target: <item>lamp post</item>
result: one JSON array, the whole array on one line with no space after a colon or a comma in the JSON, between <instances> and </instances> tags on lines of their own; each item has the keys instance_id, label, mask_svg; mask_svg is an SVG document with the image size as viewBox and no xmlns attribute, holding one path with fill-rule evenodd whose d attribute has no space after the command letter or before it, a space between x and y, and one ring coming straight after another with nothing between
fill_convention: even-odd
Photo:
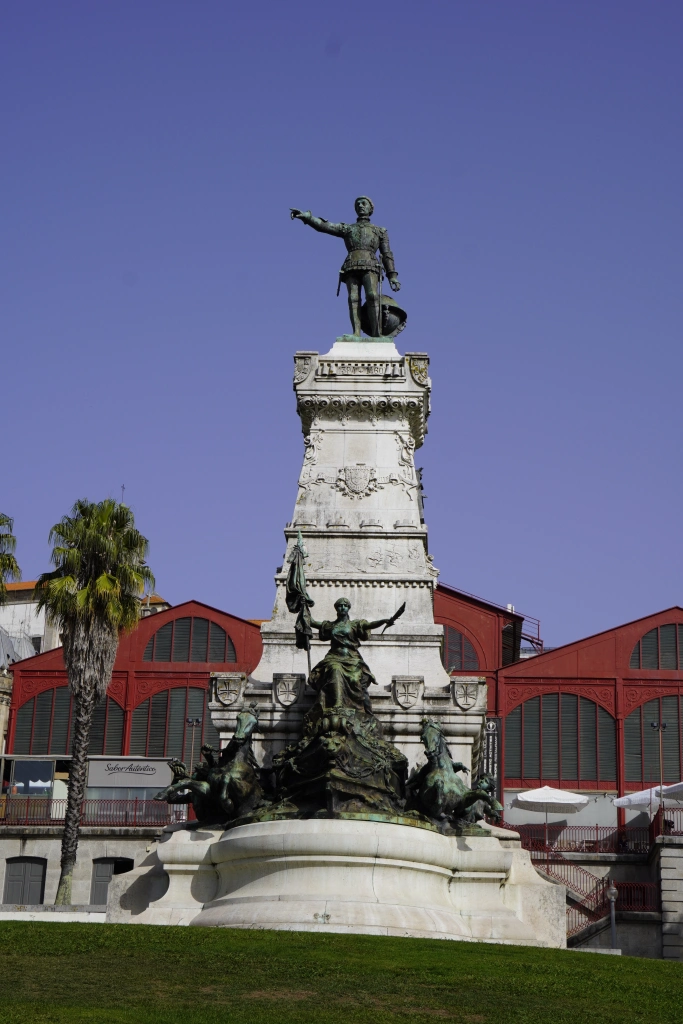
<instances>
[{"instance_id":1,"label":"lamp post","mask_svg":"<svg viewBox=\"0 0 683 1024\"><path fill-rule=\"evenodd\" d=\"M612 949L616 949L616 930L615 907L616 901L618 897L618 890L611 880L610 884L606 892L607 899L609 900L610 908L611 942Z\"/></svg>"},{"instance_id":2,"label":"lamp post","mask_svg":"<svg viewBox=\"0 0 683 1024\"><path fill-rule=\"evenodd\" d=\"M194 718L188 717L186 720L187 725L191 730L191 747L190 770L190 774L192 774L194 766L194 756L195 734L195 730L197 727L201 727L202 721L200 718Z\"/></svg>"},{"instance_id":3,"label":"lamp post","mask_svg":"<svg viewBox=\"0 0 683 1024\"><path fill-rule=\"evenodd\" d=\"M661 820L663 825L664 805L663 780L663 732L667 727L665 722L657 721L651 721L651 727L658 732L659 740L659 763L660 785L660 798Z\"/></svg>"}]
</instances>

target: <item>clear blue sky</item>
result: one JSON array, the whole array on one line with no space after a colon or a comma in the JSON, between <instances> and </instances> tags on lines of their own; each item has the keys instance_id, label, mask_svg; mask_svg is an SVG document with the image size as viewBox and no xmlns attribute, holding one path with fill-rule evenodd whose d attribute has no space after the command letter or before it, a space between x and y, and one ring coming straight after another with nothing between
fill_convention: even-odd
<instances>
[{"instance_id":1,"label":"clear blue sky","mask_svg":"<svg viewBox=\"0 0 683 1024\"><path fill-rule=\"evenodd\" d=\"M341 245L289 221L290 204L332 219L353 219L352 199L363 192L374 198L376 220L389 228L410 321L399 347L430 352L434 390L429 435L417 461L425 470L430 546L443 581L540 617L547 644L560 644L683 601L681 570L683 246L683 6L679 1L545 0L360 3L119 0L108 2L5 2L0 27L3 240L0 291L5 469L0 509L14 517L25 579L47 568L49 527L80 497L120 496L121 483L150 545L159 591L175 604L192 597L246 617L269 617L303 450L291 387L292 353L297 349L325 350L347 328L345 301L334 297Z\"/></svg>"}]
</instances>

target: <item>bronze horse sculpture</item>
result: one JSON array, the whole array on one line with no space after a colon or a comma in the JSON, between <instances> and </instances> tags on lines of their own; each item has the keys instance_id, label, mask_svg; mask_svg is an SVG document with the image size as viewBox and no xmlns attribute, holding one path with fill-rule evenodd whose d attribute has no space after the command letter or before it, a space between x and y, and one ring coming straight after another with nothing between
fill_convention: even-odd
<instances>
[{"instance_id":1,"label":"bronze horse sculpture","mask_svg":"<svg viewBox=\"0 0 683 1024\"><path fill-rule=\"evenodd\" d=\"M252 735L258 723L257 704L253 703L238 715L235 732L228 744L219 755L211 745L202 745L201 752L205 759L196 766L190 775L184 763L176 759L168 762L174 774L173 783L155 795L154 799L174 804L191 803L197 819L200 823L223 823L249 813L258 805L263 796L259 766L252 749Z\"/></svg>"},{"instance_id":2,"label":"bronze horse sculpture","mask_svg":"<svg viewBox=\"0 0 683 1024\"><path fill-rule=\"evenodd\" d=\"M425 718L422 725L421 738L427 758L426 764L419 769L414 769L406 784L407 801L406 808L420 811L437 822L444 828L470 823L468 812L477 804L486 809L483 813L500 816L488 788L469 789L457 773L469 771L462 763L453 761L440 722Z\"/></svg>"}]
</instances>

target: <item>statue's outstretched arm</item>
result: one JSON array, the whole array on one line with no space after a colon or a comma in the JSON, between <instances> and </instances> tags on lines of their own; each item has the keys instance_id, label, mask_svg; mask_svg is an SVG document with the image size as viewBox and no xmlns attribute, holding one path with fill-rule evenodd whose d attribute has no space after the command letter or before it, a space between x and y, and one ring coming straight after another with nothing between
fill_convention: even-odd
<instances>
[{"instance_id":1,"label":"statue's outstretched arm","mask_svg":"<svg viewBox=\"0 0 683 1024\"><path fill-rule=\"evenodd\" d=\"M346 224L340 223L330 222L322 218L314 217L310 211L302 211L296 208L290 208L290 213L291 219L299 219L319 232L331 234L337 236L343 236L346 229Z\"/></svg>"}]
</instances>

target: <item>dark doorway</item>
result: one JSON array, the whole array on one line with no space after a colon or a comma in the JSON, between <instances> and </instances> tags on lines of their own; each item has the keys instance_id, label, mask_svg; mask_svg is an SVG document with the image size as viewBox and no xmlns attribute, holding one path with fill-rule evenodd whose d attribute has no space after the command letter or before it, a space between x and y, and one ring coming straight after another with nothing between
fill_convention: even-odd
<instances>
[{"instance_id":1,"label":"dark doorway","mask_svg":"<svg viewBox=\"0 0 683 1024\"><path fill-rule=\"evenodd\" d=\"M133 869L134 865L133 859L120 857L121 858L99 858L93 861L90 903L92 905L104 906L107 902L108 888L111 878L115 875L127 872Z\"/></svg>"},{"instance_id":2,"label":"dark doorway","mask_svg":"<svg viewBox=\"0 0 683 1024\"><path fill-rule=\"evenodd\" d=\"M9 858L6 862L6 869L3 902L11 904L36 905L43 903L46 871L46 860L42 858L28 857Z\"/></svg>"}]
</instances>

